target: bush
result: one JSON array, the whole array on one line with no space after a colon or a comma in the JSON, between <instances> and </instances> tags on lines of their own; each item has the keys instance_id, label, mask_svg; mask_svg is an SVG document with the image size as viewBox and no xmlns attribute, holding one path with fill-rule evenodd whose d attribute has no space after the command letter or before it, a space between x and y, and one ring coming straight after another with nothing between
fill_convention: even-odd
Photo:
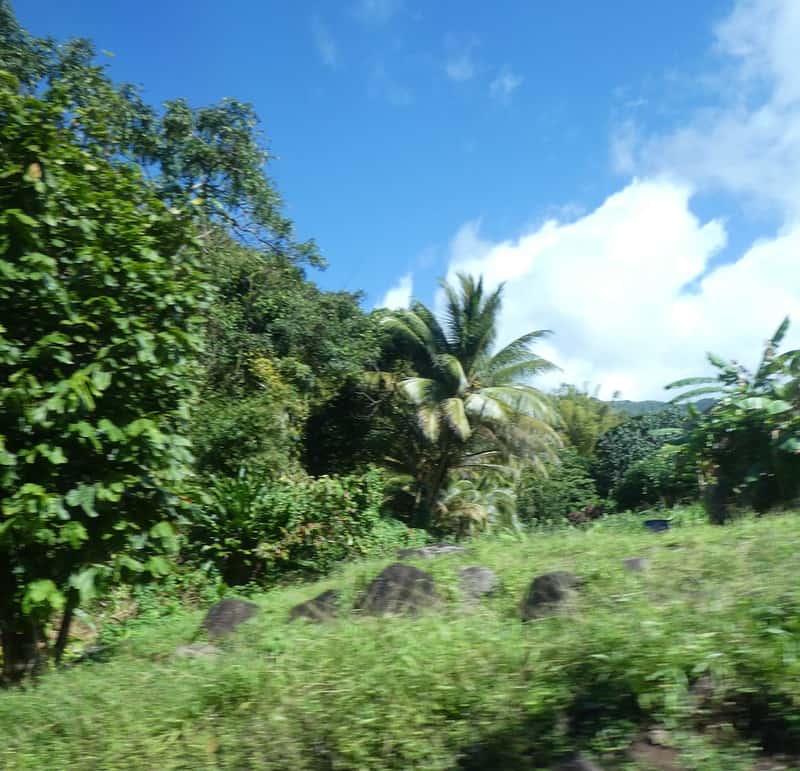
<instances>
[{"instance_id":1,"label":"bush","mask_svg":"<svg viewBox=\"0 0 800 771\"><path fill-rule=\"evenodd\" d=\"M525 523L555 523L565 521L570 513L590 507L596 507L601 503L586 461L573 450L567 448L560 455L558 464L548 464L545 475L532 469L523 472L518 487L517 496L519 519Z\"/></svg>"},{"instance_id":2,"label":"bush","mask_svg":"<svg viewBox=\"0 0 800 771\"><path fill-rule=\"evenodd\" d=\"M299 469L297 458L300 446L299 435L283 404L268 394L251 397L234 398L218 396L206 399L197 406L193 413L191 434L196 468L200 473L234 476L243 465L258 476L275 476Z\"/></svg>"},{"instance_id":3,"label":"bush","mask_svg":"<svg viewBox=\"0 0 800 771\"><path fill-rule=\"evenodd\" d=\"M374 469L360 475L291 479L287 478L266 482L243 470L237 477L210 477L208 490L200 490L189 530L189 542L196 556L209 561L218 567L225 581L231 585L268 580L285 573L323 574L346 557L365 554L382 534L374 532L379 522L384 492L384 480L380 471Z\"/></svg>"},{"instance_id":4,"label":"bush","mask_svg":"<svg viewBox=\"0 0 800 771\"><path fill-rule=\"evenodd\" d=\"M429 540L427 531L408 527L405 523L391 517L382 517L375 524L371 532L359 541L359 552L365 556L372 557L386 557L393 556L399 549L424 545Z\"/></svg>"},{"instance_id":5,"label":"bush","mask_svg":"<svg viewBox=\"0 0 800 771\"><path fill-rule=\"evenodd\" d=\"M665 445L643 459L632 464L626 471L620 483L613 492L619 510L634 509L658 504L671 507L677 503L696 499L698 493L696 476L692 473L692 469L684 462L680 448L673 445Z\"/></svg>"}]
</instances>

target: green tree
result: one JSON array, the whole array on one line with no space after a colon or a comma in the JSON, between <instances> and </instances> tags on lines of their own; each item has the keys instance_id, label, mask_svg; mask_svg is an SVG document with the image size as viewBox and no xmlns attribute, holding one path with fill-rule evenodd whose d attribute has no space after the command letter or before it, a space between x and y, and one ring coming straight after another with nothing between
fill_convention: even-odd
<instances>
[{"instance_id":1,"label":"green tree","mask_svg":"<svg viewBox=\"0 0 800 771\"><path fill-rule=\"evenodd\" d=\"M555 393L555 402L560 418L559 431L567 444L575 449L583 458L593 459L598 440L608 431L624 422L626 417L620 413L610 404L599 399L596 390L594 394L590 394L587 388L581 389L573 385L563 384Z\"/></svg>"},{"instance_id":2,"label":"green tree","mask_svg":"<svg viewBox=\"0 0 800 771\"><path fill-rule=\"evenodd\" d=\"M146 563L136 559L136 550L173 539L170 489L180 480L190 456L182 430L191 389L191 367L199 345L198 318L206 292L189 210L168 207L152 191L135 167L107 160L77 145L67 127L71 100L55 85L44 99L19 93L17 81L4 72L0 84L0 437L0 627L5 679L13 679L38 666L44 626L54 611L64 611L56 656L66 642L72 610L106 578L116 574L165 571L164 559L152 555Z\"/></svg>"},{"instance_id":3,"label":"green tree","mask_svg":"<svg viewBox=\"0 0 800 771\"><path fill-rule=\"evenodd\" d=\"M531 351L531 345L548 334L545 330L529 332L494 353L503 287L487 293L481 279L459 274L456 285L442 284L445 295L444 326L430 309L417 301L411 309L387 315L383 324L405 346L415 374L407 376L394 375L383 378L412 408L406 428L406 442L397 444L404 452L394 454L394 464L408 472L414 480L414 507L418 523L429 524L451 471L459 467L493 465L502 454L512 452L532 455L548 451L560 441L553 427L557 417L547 397L525 381L537 374L553 369L553 365ZM411 451L407 444L414 444L417 451Z\"/></svg>"},{"instance_id":4,"label":"green tree","mask_svg":"<svg viewBox=\"0 0 800 771\"><path fill-rule=\"evenodd\" d=\"M545 464L543 469L528 468L522 471L517 487L517 496L519 516L523 523L553 523L565 521L567 515L586 507L599 505L600 501L594 482L590 473L588 461L571 447L566 447L559 453L557 458Z\"/></svg>"},{"instance_id":5,"label":"green tree","mask_svg":"<svg viewBox=\"0 0 800 771\"><path fill-rule=\"evenodd\" d=\"M671 507L680 501L687 502L698 498L698 490L697 477L688 458L685 445L665 444L629 466L613 492L618 506L621 510L634 509L644 506L661 505Z\"/></svg>"},{"instance_id":6,"label":"green tree","mask_svg":"<svg viewBox=\"0 0 800 771\"><path fill-rule=\"evenodd\" d=\"M708 359L717 371L716 376L682 379L666 387L687 389L675 401L685 401L708 395L716 397L714 405L697 420L688 437L688 450L703 485L705 506L713 523L723 523L729 518L731 505L736 502L762 511L795 502L800 492L800 350L792 350L779 354L778 350L790 326L787 317L767 342L757 369L752 373L740 364L709 354Z\"/></svg>"},{"instance_id":7,"label":"green tree","mask_svg":"<svg viewBox=\"0 0 800 771\"><path fill-rule=\"evenodd\" d=\"M206 344L200 400L194 412L193 435L201 471L234 473L243 463L274 474L305 461L316 475L330 472L331 456L347 446L354 414L339 408L345 393L378 355L377 323L360 309L360 295L344 292L324 292L305 276L301 268L284 257L243 246L218 233L208 251L215 256L209 265L210 279L216 289L206 328Z\"/></svg>"},{"instance_id":8,"label":"green tree","mask_svg":"<svg viewBox=\"0 0 800 771\"><path fill-rule=\"evenodd\" d=\"M598 439L592 469L600 494L605 497L614 496L616 487L621 483L629 467L635 463L648 457L662 446L681 435L688 416L685 409L677 406L669 406L663 410L633 417L609 430Z\"/></svg>"},{"instance_id":9,"label":"green tree","mask_svg":"<svg viewBox=\"0 0 800 771\"><path fill-rule=\"evenodd\" d=\"M55 100L64 107L57 118L78 146L114 164L137 164L162 200L180 205L189 197L206 225L203 235L210 236L216 225L243 241L293 262L320 266L324 264L313 241L297 242L291 221L282 214L283 200L263 168L272 159L252 106L234 99L225 99L214 105L195 108L182 99L167 100L159 111L146 104L136 86L112 82L103 66L97 64L94 45L86 39L74 39L62 44L30 35L19 25L7 0L0 0L0 67L12 73L27 92L39 94L43 101ZM213 247L213 239L204 239Z\"/></svg>"}]
</instances>

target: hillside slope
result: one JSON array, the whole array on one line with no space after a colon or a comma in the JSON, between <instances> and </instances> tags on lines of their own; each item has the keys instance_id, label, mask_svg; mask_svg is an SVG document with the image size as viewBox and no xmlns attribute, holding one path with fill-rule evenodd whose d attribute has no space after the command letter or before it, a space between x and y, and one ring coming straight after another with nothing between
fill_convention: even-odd
<instances>
[{"instance_id":1,"label":"hillside slope","mask_svg":"<svg viewBox=\"0 0 800 771\"><path fill-rule=\"evenodd\" d=\"M325 581L280 588L254 597L261 611L224 644L220 656L194 659L175 658L175 647L193 638L202 613L182 612L131 634L105 663L83 664L45 676L35 688L0 693L0 766L5 769L551 769L576 750L605 768L761 769L799 766L776 756L800 750L800 518L797 514L745 520L721 529L698 523L697 511L674 512L674 528L661 535L646 532L636 517L609 518L590 529L473 542L468 553L411 562L434 575L445 605L417 618L358 618L351 614L321 625L286 621L290 607L332 587L344 591L346 607L388 561L351 563ZM533 576L552 570L569 570L586 581L575 597L552 616L522 624L518 604ZM502 579L502 591L474 608L464 604L458 588L458 570L466 565L489 565ZM646 557L648 567L639 573L627 570L623 558ZM757 761L762 746L772 758Z\"/></svg>"}]
</instances>

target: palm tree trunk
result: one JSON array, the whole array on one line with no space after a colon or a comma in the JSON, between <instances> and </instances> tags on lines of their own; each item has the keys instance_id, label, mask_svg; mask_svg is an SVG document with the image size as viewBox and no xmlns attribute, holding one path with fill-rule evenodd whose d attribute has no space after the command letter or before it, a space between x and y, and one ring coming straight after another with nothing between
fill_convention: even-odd
<instances>
[{"instance_id":1,"label":"palm tree trunk","mask_svg":"<svg viewBox=\"0 0 800 771\"><path fill-rule=\"evenodd\" d=\"M431 516L453 462L453 456L450 450L452 444L452 440L448 432L444 438L441 455L430 483L425 486L427 487L423 500L424 510L420 512L420 518L425 520L424 528L430 526L431 522Z\"/></svg>"}]
</instances>

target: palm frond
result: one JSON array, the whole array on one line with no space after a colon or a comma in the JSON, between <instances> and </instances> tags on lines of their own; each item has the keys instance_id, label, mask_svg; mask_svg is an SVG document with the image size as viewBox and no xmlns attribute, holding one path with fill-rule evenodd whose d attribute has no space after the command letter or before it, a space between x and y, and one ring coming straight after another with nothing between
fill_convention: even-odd
<instances>
[{"instance_id":1,"label":"palm frond","mask_svg":"<svg viewBox=\"0 0 800 771\"><path fill-rule=\"evenodd\" d=\"M433 443L437 442L440 434L441 426L441 416L438 407L429 405L421 405L417 411L417 415L419 427L424 437Z\"/></svg>"},{"instance_id":2,"label":"palm frond","mask_svg":"<svg viewBox=\"0 0 800 771\"><path fill-rule=\"evenodd\" d=\"M479 421L500 421L504 420L506 416L506 412L502 405L494 399L490 398L479 391L471 394L464 400L466 413Z\"/></svg>"},{"instance_id":3,"label":"palm frond","mask_svg":"<svg viewBox=\"0 0 800 771\"><path fill-rule=\"evenodd\" d=\"M402 379L399 384L400 391L415 405L421 405L435 401L436 394L439 387L438 383L434 380L429 378L415 377Z\"/></svg>"},{"instance_id":4,"label":"palm frond","mask_svg":"<svg viewBox=\"0 0 800 771\"><path fill-rule=\"evenodd\" d=\"M719 385L711 385L693 389L678 395L669 402L676 405L698 397L719 394L721 389L720 389Z\"/></svg>"},{"instance_id":5,"label":"palm frond","mask_svg":"<svg viewBox=\"0 0 800 771\"><path fill-rule=\"evenodd\" d=\"M527 360L521 360L514 363L491 371L487 380L493 385L499 385L512 384L535 376L544 373L561 369L552 363L542 358L534 356L530 356Z\"/></svg>"},{"instance_id":6,"label":"palm frond","mask_svg":"<svg viewBox=\"0 0 800 771\"><path fill-rule=\"evenodd\" d=\"M454 433L460 440L465 441L471 436L472 430L464 408L464 402L459 398L455 397L446 399L441 403L441 411Z\"/></svg>"},{"instance_id":7,"label":"palm frond","mask_svg":"<svg viewBox=\"0 0 800 771\"><path fill-rule=\"evenodd\" d=\"M457 357L448 353L442 353L435 356L435 363L437 368L446 375L452 386L451 390L457 393L463 393L467 390L469 383L465 374L461 363Z\"/></svg>"},{"instance_id":8,"label":"palm frond","mask_svg":"<svg viewBox=\"0 0 800 771\"><path fill-rule=\"evenodd\" d=\"M543 339L551 335L551 330L542 329L544 330L535 330L519 337L506 345L499 351L492 356L489 362L489 370L492 371L514 364L521 360L525 359L531 355L531 347L534 343Z\"/></svg>"}]
</instances>

